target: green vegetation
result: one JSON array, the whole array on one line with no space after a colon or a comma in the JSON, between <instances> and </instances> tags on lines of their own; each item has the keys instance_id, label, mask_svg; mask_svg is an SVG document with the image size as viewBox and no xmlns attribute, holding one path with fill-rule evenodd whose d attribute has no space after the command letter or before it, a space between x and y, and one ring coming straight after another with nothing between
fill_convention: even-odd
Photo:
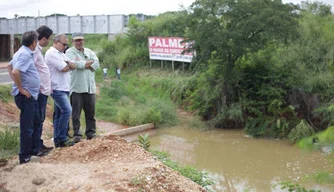
<instances>
[{"instance_id":1,"label":"green vegetation","mask_svg":"<svg viewBox=\"0 0 334 192\"><path fill-rule=\"evenodd\" d=\"M208 177L206 172L202 172L197 170L196 168L189 166L183 167L178 165L178 163L170 159L170 155L168 153L159 151L157 150L150 150L150 142L148 136L148 134L143 135L145 136L139 135L138 137L140 146L144 148L146 151L150 151L151 152L153 156L155 156L163 163L167 166L178 172L182 175L190 179L203 187L207 188L210 184L211 185L215 183ZM135 178L133 181L133 185L137 185L141 183L139 178Z\"/></svg>"},{"instance_id":2,"label":"green vegetation","mask_svg":"<svg viewBox=\"0 0 334 192\"><path fill-rule=\"evenodd\" d=\"M333 19L330 6L322 3L303 2L300 7L290 4L284 4L280 1L266 1L260 0L242 1L216 0L208 2L199 0L194 2L188 10L164 13L144 22L138 22L134 16L130 18L127 34L116 37L115 41L104 43L103 52L98 53L103 66L113 69L117 66L122 68L122 78L126 83L117 83L124 91L125 95L135 92L136 97L125 97L117 91L112 83L112 88L113 94L120 94L122 98L111 103L119 107L121 101L129 104L121 108L113 107L102 115L126 124L135 124L140 122L135 116L150 113L150 118L162 124L156 106L147 110L147 102L157 97L169 102L167 98L187 110L198 115L209 127L226 128L238 128L243 127L246 133L255 137L288 138L295 142L306 136L325 129L332 125L332 110L334 90L334 56ZM159 61L153 61L153 69L149 69L148 36L176 36L185 37L186 41L194 42L193 46L186 51L196 51L196 56L191 64L187 66L187 73L181 73L178 68L173 73L166 68L162 69L172 76L161 75L156 68ZM149 99L133 90L129 91L130 87L142 89L149 93ZM136 103L145 103L143 110L138 114ZM151 75L143 74L143 70L149 71ZM132 110L127 109L128 105Z\"/></svg>"},{"instance_id":3,"label":"green vegetation","mask_svg":"<svg viewBox=\"0 0 334 192\"><path fill-rule=\"evenodd\" d=\"M1 101L6 102L7 102L13 98L11 95L11 86L9 85L1 85L0 88L0 97Z\"/></svg>"},{"instance_id":4,"label":"green vegetation","mask_svg":"<svg viewBox=\"0 0 334 192\"><path fill-rule=\"evenodd\" d=\"M104 120L132 126L148 123L154 123L156 127L162 126L173 125L177 124L176 111L176 106L170 99L170 89L175 80L167 79L155 79L155 77L140 77L140 73L136 76L129 76L123 75L121 81L117 80L113 80L110 84L106 82L101 89L101 93L96 106L96 111L97 117Z\"/></svg>"},{"instance_id":5,"label":"green vegetation","mask_svg":"<svg viewBox=\"0 0 334 192\"><path fill-rule=\"evenodd\" d=\"M334 143L334 126L332 126L323 131L309 137L307 137L299 141L298 144L299 147L305 149L319 149L322 145L322 147L330 145ZM331 150L334 150L334 146L333 149Z\"/></svg>"},{"instance_id":6,"label":"green vegetation","mask_svg":"<svg viewBox=\"0 0 334 192\"><path fill-rule=\"evenodd\" d=\"M84 46L92 50L97 54L103 50L102 48L104 44L108 42L108 35L106 34L93 34L95 35L89 34L85 34L85 44ZM69 41L71 46L72 46L71 37L71 35L69 35Z\"/></svg>"},{"instance_id":7,"label":"green vegetation","mask_svg":"<svg viewBox=\"0 0 334 192\"><path fill-rule=\"evenodd\" d=\"M115 41L106 43L99 57L104 66L113 69L117 66L122 68L122 82L112 82L110 87L102 88L102 98L108 97L109 101L101 104L99 115L116 122L130 124L143 123L142 119L152 119L156 124L165 125L160 120L169 117L160 114L161 107L151 104L153 100L163 101L175 109L176 105L198 116L208 127L227 128L243 128L246 133L255 137L288 138L302 146L308 145L313 147L333 144L333 133L326 133L327 136L317 135L333 125L334 85L334 54L333 43L334 19L331 12L331 6L317 2L303 2L299 7L292 4L284 4L280 1L246 0L237 1L225 0L202 1L197 0L186 10L162 14L145 22L139 22L134 17L130 18L127 34L116 37ZM152 61L154 67L149 69L148 36L174 36L185 37L186 41L195 43L186 51L197 51L193 61L187 66L186 73L181 73L178 68L174 72L166 67L158 71L159 61ZM299 185L290 184L285 187L291 191L308 191Z\"/></svg>"},{"instance_id":8,"label":"green vegetation","mask_svg":"<svg viewBox=\"0 0 334 192\"><path fill-rule=\"evenodd\" d=\"M214 183L208 176L206 172L204 172L200 171L193 167L189 166L181 167L177 162L173 161L170 159L170 155L168 153L159 151L157 150L152 150L151 153L155 156L162 162L167 166L177 171L182 175L188 178L205 188L208 189L208 186L213 185Z\"/></svg>"},{"instance_id":9,"label":"green vegetation","mask_svg":"<svg viewBox=\"0 0 334 192\"><path fill-rule=\"evenodd\" d=\"M278 183L283 187L281 187L282 191L283 189L287 189L290 192L320 192L320 190L308 190L298 184L294 184L290 182L280 182L282 183Z\"/></svg>"},{"instance_id":10,"label":"green vegetation","mask_svg":"<svg viewBox=\"0 0 334 192\"><path fill-rule=\"evenodd\" d=\"M149 149L150 145L151 145L149 140L148 137L149 136L147 132L144 136L142 135L138 135L139 142L140 146L146 150L147 152Z\"/></svg>"},{"instance_id":11,"label":"green vegetation","mask_svg":"<svg viewBox=\"0 0 334 192\"><path fill-rule=\"evenodd\" d=\"M12 157L14 155L18 154L19 148L19 130L12 128L7 127L5 128L0 128L0 159L4 159Z\"/></svg>"}]
</instances>

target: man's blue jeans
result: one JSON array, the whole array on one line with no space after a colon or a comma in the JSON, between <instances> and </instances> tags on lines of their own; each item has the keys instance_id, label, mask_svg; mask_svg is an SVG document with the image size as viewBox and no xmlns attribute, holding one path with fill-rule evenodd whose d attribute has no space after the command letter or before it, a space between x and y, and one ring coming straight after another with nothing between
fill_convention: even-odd
<instances>
[{"instance_id":1,"label":"man's blue jeans","mask_svg":"<svg viewBox=\"0 0 334 192\"><path fill-rule=\"evenodd\" d=\"M40 133L39 132L40 143L39 150L43 145L43 140L41 139L43 128L43 124L45 119L46 113L46 108L48 96L41 93L39 93L37 103L38 101L38 105L39 109L38 111L40 119L40 125L39 129Z\"/></svg>"},{"instance_id":2,"label":"man's blue jeans","mask_svg":"<svg viewBox=\"0 0 334 192\"><path fill-rule=\"evenodd\" d=\"M15 102L17 106L20 110L21 111L20 116L20 147L19 158L21 163L21 161L25 162L30 160L31 155L36 154L38 153L39 149L39 126L40 120L38 112L38 105L37 100L36 100L32 97L28 98L20 93L18 93L15 97Z\"/></svg>"},{"instance_id":3,"label":"man's blue jeans","mask_svg":"<svg viewBox=\"0 0 334 192\"><path fill-rule=\"evenodd\" d=\"M72 110L68 96L69 96L69 92L53 90L53 92L51 96L54 100L54 118L53 122L54 130L54 141L55 145L59 144L60 142L64 142L68 140L68 138L66 135L71 114Z\"/></svg>"}]
</instances>

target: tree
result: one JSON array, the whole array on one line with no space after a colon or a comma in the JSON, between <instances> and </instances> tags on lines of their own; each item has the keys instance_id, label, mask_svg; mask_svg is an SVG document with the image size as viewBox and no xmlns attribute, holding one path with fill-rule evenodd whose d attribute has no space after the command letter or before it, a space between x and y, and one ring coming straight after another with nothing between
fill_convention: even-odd
<instances>
[{"instance_id":1,"label":"tree","mask_svg":"<svg viewBox=\"0 0 334 192\"><path fill-rule=\"evenodd\" d=\"M55 14L48 15L45 17L55 17L56 16L57 17L62 16L66 16L68 15L57 13L53 13Z\"/></svg>"},{"instance_id":2,"label":"tree","mask_svg":"<svg viewBox=\"0 0 334 192\"><path fill-rule=\"evenodd\" d=\"M323 16L327 16L332 14L331 9L332 8L331 5L325 4L322 2L316 2L318 1L312 2L306 1L302 1L301 5L301 9L312 13L315 15Z\"/></svg>"},{"instance_id":3,"label":"tree","mask_svg":"<svg viewBox=\"0 0 334 192\"><path fill-rule=\"evenodd\" d=\"M193 47L196 51L197 56L195 64L198 70L207 71L202 74L201 80L211 82L205 84L207 91L215 94L215 97L210 96L212 101L206 101L206 104L211 103L206 108L206 113L220 113L222 109L229 106L239 98L235 94L236 64L239 59L251 53L254 53L263 48L270 42L288 42L297 37L298 19L298 7L292 4L284 4L279 0L196 0L191 6L188 16L189 36L189 40L194 41L195 45ZM197 92L196 95L202 95ZM202 106L205 104L198 104Z\"/></svg>"}]
</instances>

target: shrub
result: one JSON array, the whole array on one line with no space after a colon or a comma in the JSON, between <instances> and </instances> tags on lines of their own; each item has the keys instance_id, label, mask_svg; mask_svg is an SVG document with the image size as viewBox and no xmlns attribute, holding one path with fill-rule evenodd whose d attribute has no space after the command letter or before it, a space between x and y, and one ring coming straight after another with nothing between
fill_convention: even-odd
<instances>
[{"instance_id":1,"label":"shrub","mask_svg":"<svg viewBox=\"0 0 334 192\"><path fill-rule=\"evenodd\" d=\"M293 129L291 131L288 136L289 140L293 141L294 142L301 140L303 138L309 137L310 136L314 134L314 130L313 129L305 120L301 120L299 124Z\"/></svg>"}]
</instances>

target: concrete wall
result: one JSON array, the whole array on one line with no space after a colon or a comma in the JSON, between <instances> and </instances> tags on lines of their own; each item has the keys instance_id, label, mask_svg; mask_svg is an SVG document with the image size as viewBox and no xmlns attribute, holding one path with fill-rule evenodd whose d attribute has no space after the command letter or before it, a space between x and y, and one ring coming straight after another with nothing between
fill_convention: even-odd
<instances>
[{"instance_id":1,"label":"concrete wall","mask_svg":"<svg viewBox=\"0 0 334 192\"><path fill-rule=\"evenodd\" d=\"M56 33L66 33L81 32L87 34L114 34L123 33L127 16L123 15L93 15L91 16L60 16L29 18L7 19L0 19L0 34L22 34L26 31L32 30L36 30L40 25L46 25L52 29Z\"/></svg>"}]
</instances>

